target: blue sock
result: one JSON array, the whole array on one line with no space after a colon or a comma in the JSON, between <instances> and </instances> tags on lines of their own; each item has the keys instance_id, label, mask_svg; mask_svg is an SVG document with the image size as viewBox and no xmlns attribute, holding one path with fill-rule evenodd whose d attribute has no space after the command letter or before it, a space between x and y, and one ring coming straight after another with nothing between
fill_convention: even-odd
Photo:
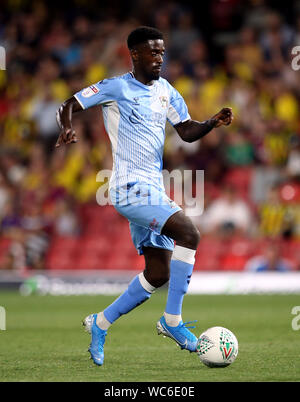
<instances>
[{"instance_id":1,"label":"blue sock","mask_svg":"<svg viewBox=\"0 0 300 402\"><path fill-rule=\"evenodd\" d=\"M166 307L165 312L170 314L177 315L181 315L182 309L183 298L187 291L190 280L193 270L193 265L176 259L171 261L170 270L170 276L168 294Z\"/></svg>"},{"instance_id":2,"label":"blue sock","mask_svg":"<svg viewBox=\"0 0 300 402\"><path fill-rule=\"evenodd\" d=\"M105 317L111 324L120 317L120 316L129 312L139 305L146 301L146 300L150 298L151 294L143 288L140 282L138 274L130 283L126 291L121 295L109 306L103 311Z\"/></svg>"}]
</instances>

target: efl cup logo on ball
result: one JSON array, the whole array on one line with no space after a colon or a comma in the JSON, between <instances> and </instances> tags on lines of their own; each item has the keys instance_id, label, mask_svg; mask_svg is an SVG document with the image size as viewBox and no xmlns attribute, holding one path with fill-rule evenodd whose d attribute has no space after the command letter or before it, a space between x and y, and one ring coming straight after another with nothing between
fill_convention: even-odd
<instances>
[{"instance_id":1,"label":"efl cup logo on ball","mask_svg":"<svg viewBox=\"0 0 300 402\"><path fill-rule=\"evenodd\" d=\"M238 343L237 339L233 333L226 328L222 327L212 327L207 330L200 335L198 339L197 346L197 353L200 359L203 363L209 367L225 367L233 363L236 358L238 354Z\"/></svg>"}]
</instances>

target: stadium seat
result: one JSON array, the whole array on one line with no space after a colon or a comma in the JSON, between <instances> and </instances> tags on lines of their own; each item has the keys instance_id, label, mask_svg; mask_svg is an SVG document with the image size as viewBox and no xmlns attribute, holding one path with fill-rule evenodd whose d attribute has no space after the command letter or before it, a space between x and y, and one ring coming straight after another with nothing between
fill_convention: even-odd
<instances>
[{"instance_id":1,"label":"stadium seat","mask_svg":"<svg viewBox=\"0 0 300 402\"><path fill-rule=\"evenodd\" d=\"M282 248L281 246L282 253L282 257L288 259L292 264L295 269L299 270L300 268L300 240L298 239L292 239L294 240L284 241L282 243Z\"/></svg>"},{"instance_id":2,"label":"stadium seat","mask_svg":"<svg viewBox=\"0 0 300 402\"><path fill-rule=\"evenodd\" d=\"M67 237L57 236L52 239L52 241L50 245L50 249L58 251L61 251L65 253L71 253L75 250L78 245L78 238L76 237Z\"/></svg>"},{"instance_id":3,"label":"stadium seat","mask_svg":"<svg viewBox=\"0 0 300 402\"><path fill-rule=\"evenodd\" d=\"M1 237L0 240L0 264L2 264L3 263L5 258L7 254L11 243L11 239L5 237Z\"/></svg>"},{"instance_id":4,"label":"stadium seat","mask_svg":"<svg viewBox=\"0 0 300 402\"><path fill-rule=\"evenodd\" d=\"M236 168L231 168L226 175L224 181L224 183L232 185L236 188L241 197L246 198L244 199L249 199L249 191L250 183L253 171L253 167L238 167Z\"/></svg>"},{"instance_id":5,"label":"stadium seat","mask_svg":"<svg viewBox=\"0 0 300 402\"><path fill-rule=\"evenodd\" d=\"M78 246L79 242L78 238L74 237L65 237L57 236L52 239L45 258L45 264L48 269L72 269L72 258Z\"/></svg>"},{"instance_id":6,"label":"stadium seat","mask_svg":"<svg viewBox=\"0 0 300 402\"><path fill-rule=\"evenodd\" d=\"M248 258L246 255L239 255L231 253L226 253L225 255L221 257L220 262L220 270L225 271L243 271Z\"/></svg>"},{"instance_id":7,"label":"stadium seat","mask_svg":"<svg viewBox=\"0 0 300 402\"><path fill-rule=\"evenodd\" d=\"M220 269L220 264L219 257L216 255L212 253L197 253L195 261L194 270L197 271L216 271Z\"/></svg>"},{"instance_id":8,"label":"stadium seat","mask_svg":"<svg viewBox=\"0 0 300 402\"><path fill-rule=\"evenodd\" d=\"M0 253L4 252L2 251L6 251L8 250L11 243L11 239L5 237L1 237L0 240Z\"/></svg>"},{"instance_id":9,"label":"stadium seat","mask_svg":"<svg viewBox=\"0 0 300 402\"><path fill-rule=\"evenodd\" d=\"M105 259L102 269L122 270L130 270L132 266L132 258L128 255L124 255L121 253L114 253L107 257L106 261Z\"/></svg>"},{"instance_id":10,"label":"stadium seat","mask_svg":"<svg viewBox=\"0 0 300 402\"><path fill-rule=\"evenodd\" d=\"M52 253L47 256L45 265L47 269L54 270L70 270L74 269L73 259L70 255L59 253Z\"/></svg>"},{"instance_id":11,"label":"stadium seat","mask_svg":"<svg viewBox=\"0 0 300 402\"><path fill-rule=\"evenodd\" d=\"M144 257L139 255L135 252L135 254L131 255L130 260L130 265L129 269L132 270L137 270L141 272L144 270L145 266L145 262Z\"/></svg>"},{"instance_id":12,"label":"stadium seat","mask_svg":"<svg viewBox=\"0 0 300 402\"><path fill-rule=\"evenodd\" d=\"M85 252L83 252L75 257L73 260L73 265L75 270L96 270L103 269L103 262L106 259L102 259L99 255L91 253Z\"/></svg>"},{"instance_id":13,"label":"stadium seat","mask_svg":"<svg viewBox=\"0 0 300 402\"><path fill-rule=\"evenodd\" d=\"M255 244L252 240L245 237L235 237L224 243L224 250L226 253L238 256L244 256L249 257L254 253L255 249Z\"/></svg>"},{"instance_id":14,"label":"stadium seat","mask_svg":"<svg viewBox=\"0 0 300 402\"><path fill-rule=\"evenodd\" d=\"M196 254L194 270L212 271L219 270L220 260L220 256L222 255L223 247L222 242L218 239L207 236L201 238Z\"/></svg>"},{"instance_id":15,"label":"stadium seat","mask_svg":"<svg viewBox=\"0 0 300 402\"><path fill-rule=\"evenodd\" d=\"M110 243L110 239L105 236L106 235L103 235L99 236L83 236L80 238L78 246L79 246L81 251L85 253L91 253L100 256L104 256L110 252L111 247Z\"/></svg>"}]
</instances>

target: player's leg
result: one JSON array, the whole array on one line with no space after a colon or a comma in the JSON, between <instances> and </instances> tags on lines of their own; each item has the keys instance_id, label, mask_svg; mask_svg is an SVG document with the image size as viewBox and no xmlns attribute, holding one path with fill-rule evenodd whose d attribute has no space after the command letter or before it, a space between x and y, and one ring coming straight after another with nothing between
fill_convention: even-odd
<instances>
[{"instance_id":1,"label":"player's leg","mask_svg":"<svg viewBox=\"0 0 300 402\"><path fill-rule=\"evenodd\" d=\"M153 287L158 288L162 286L169 281L169 277L170 263L172 255L172 251L165 249L153 247L143 247L143 252L145 259L145 265L144 276L146 279Z\"/></svg>"},{"instance_id":2,"label":"player's leg","mask_svg":"<svg viewBox=\"0 0 300 402\"><path fill-rule=\"evenodd\" d=\"M145 270L133 278L128 287L116 300L103 311L97 314L93 314L87 317L84 321L87 331L91 333L92 337L92 341L89 350L93 361L98 365L102 365L104 360L104 350L103 350L108 328L121 316L128 313L135 308L150 298L151 294L159 287L166 283L169 277L169 267L172 251L168 250L148 247L143 247L143 251L145 259Z\"/></svg>"},{"instance_id":3,"label":"player's leg","mask_svg":"<svg viewBox=\"0 0 300 402\"><path fill-rule=\"evenodd\" d=\"M125 291L110 305L105 309L97 314L94 314L87 316L83 322L87 331L91 333L91 343L89 349L92 358L95 364L102 365L104 360L104 350L105 336L106 338L108 328L121 316L128 313L135 308L150 298L155 289L146 279L143 272L134 277Z\"/></svg>"},{"instance_id":4,"label":"player's leg","mask_svg":"<svg viewBox=\"0 0 300 402\"><path fill-rule=\"evenodd\" d=\"M145 251L146 269L132 280L125 292L103 311L98 314L91 315L86 318L84 322L87 328L92 334L92 342L90 348L91 355L95 363L100 365L103 364L103 347L108 327L122 315L127 313L148 299L156 288L167 281L171 253L174 247L174 242L171 238L161 234L161 229L169 219L171 215L175 214L180 208L175 203L170 200L159 190L142 185L136 184L132 188L137 195L137 198L131 197L129 203L127 197L122 198L119 193L115 200L115 208L130 221L131 236L134 244L140 255ZM151 202L144 202L152 199L163 200L161 204L155 205ZM185 243L189 244L186 238ZM156 249L163 250L158 252Z\"/></svg>"},{"instance_id":5,"label":"player's leg","mask_svg":"<svg viewBox=\"0 0 300 402\"><path fill-rule=\"evenodd\" d=\"M189 331L185 327L182 321L182 307L184 295L186 294L193 270L196 251L200 236L197 229L189 218L185 216L182 211L178 211L167 220L162 230L162 235L168 236L176 241L176 245L174 249L170 266L170 277L167 301L165 311L163 316L157 324L158 332L173 337L182 348L192 351L196 349L197 338Z\"/></svg>"}]
</instances>

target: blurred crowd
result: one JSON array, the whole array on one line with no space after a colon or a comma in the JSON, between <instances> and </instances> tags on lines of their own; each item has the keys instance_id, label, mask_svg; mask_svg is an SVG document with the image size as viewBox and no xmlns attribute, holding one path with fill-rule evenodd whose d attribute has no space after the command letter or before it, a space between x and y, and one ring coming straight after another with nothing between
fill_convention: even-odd
<instances>
[{"instance_id":1,"label":"blurred crowd","mask_svg":"<svg viewBox=\"0 0 300 402\"><path fill-rule=\"evenodd\" d=\"M205 16L199 20L190 2L166 1L128 1L126 11L122 2L99 3L91 1L88 8L81 0L72 2L74 7L51 8L45 1L10 1L0 12L0 45L6 49L6 71L0 71L0 228L4 250L9 239L9 253L2 253L0 268L26 268L47 269L46 256L54 236L79 236L85 226L77 212L82 205L96 202L96 192L102 183L95 180L98 171L112 168L110 144L104 128L100 106L74 116L74 126L80 141L75 145L54 149L59 132L54 114L62 102L81 89L104 78L124 73L132 68L126 41L128 33L139 25L153 25L164 33L167 50L162 75L184 96L193 120L206 120L224 106L232 107L235 117L233 124L229 127L216 129L196 144L183 143L171 126L167 126L164 169L205 170L205 209L203 215L193 218L203 236L226 239L232 236L279 241L297 241L300 236L300 72L292 69L292 48L300 44L300 1L291 2L289 13L285 13L284 5L274 6L265 0L212 0L205 8ZM300 269L300 260L290 261L292 269Z\"/></svg>"}]
</instances>

